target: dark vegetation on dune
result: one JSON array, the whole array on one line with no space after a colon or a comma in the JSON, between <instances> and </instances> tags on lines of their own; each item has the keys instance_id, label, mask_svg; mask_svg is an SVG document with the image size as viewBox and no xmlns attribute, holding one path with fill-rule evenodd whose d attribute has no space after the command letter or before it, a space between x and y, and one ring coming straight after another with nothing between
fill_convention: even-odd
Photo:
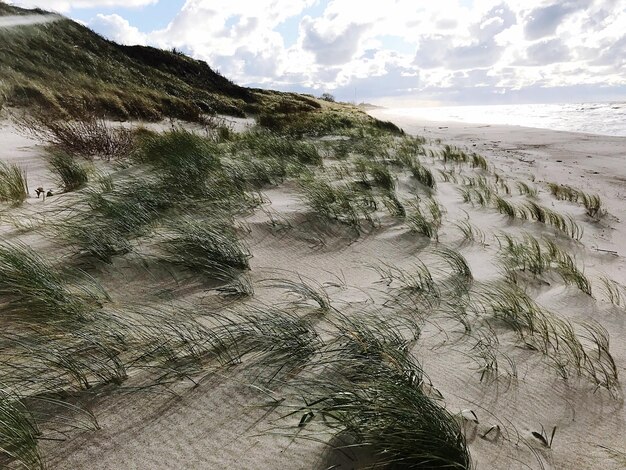
<instances>
[{"instance_id":1,"label":"dark vegetation on dune","mask_svg":"<svg viewBox=\"0 0 626 470\"><path fill-rule=\"evenodd\" d=\"M309 110L320 106L316 101L296 94L254 90L238 86L212 69L204 62L193 59L175 51L159 50L151 47L119 45L102 37L84 26L66 19L27 27L0 28L0 75L2 79L0 94L9 105L36 108L65 117L78 116L86 110L117 119L139 119L154 121L169 117L192 121L200 121L203 114L221 113L237 116L259 112L269 106L276 106L293 111ZM40 10L27 10L0 3L0 15L47 14Z\"/></svg>"}]
</instances>

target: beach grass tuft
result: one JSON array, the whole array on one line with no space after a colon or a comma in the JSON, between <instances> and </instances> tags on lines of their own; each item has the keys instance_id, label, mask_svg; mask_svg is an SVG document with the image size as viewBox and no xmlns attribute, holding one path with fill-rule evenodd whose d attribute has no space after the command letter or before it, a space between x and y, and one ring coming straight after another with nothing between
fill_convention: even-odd
<instances>
[{"instance_id":1,"label":"beach grass tuft","mask_svg":"<svg viewBox=\"0 0 626 470\"><path fill-rule=\"evenodd\" d=\"M78 319L92 309L97 308L106 297L102 290L94 280L79 272L64 271L57 268L28 246L21 244L3 242L0 246L0 293L4 300L0 309L4 314L23 321L31 320L35 322L52 322ZM70 280L77 284L74 288L69 284Z\"/></svg>"},{"instance_id":2,"label":"beach grass tuft","mask_svg":"<svg viewBox=\"0 0 626 470\"><path fill-rule=\"evenodd\" d=\"M26 170L15 164L2 162L0 160L0 202L6 202L15 205L19 205L28 197L29 193Z\"/></svg>"},{"instance_id":3,"label":"beach grass tuft","mask_svg":"<svg viewBox=\"0 0 626 470\"><path fill-rule=\"evenodd\" d=\"M228 279L228 273L232 270L248 270L249 264L250 252L239 239L233 223L228 217L213 215L209 218L199 218L195 216L187 215L167 221L165 229L160 235L159 248L164 254L164 259L171 263L183 266L191 272L202 275L213 274L219 277L223 275Z\"/></svg>"},{"instance_id":4,"label":"beach grass tuft","mask_svg":"<svg viewBox=\"0 0 626 470\"><path fill-rule=\"evenodd\" d=\"M0 389L0 463L6 459L14 462L27 469L44 469L44 460L38 448L38 439L40 432L36 423L19 397Z\"/></svg>"},{"instance_id":5,"label":"beach grass tuft","mask_svg":"<svg viewBox=\"0 0 626 470\"><path fill-rule=\"evenodd\" d=\"M57 182L64 192L69 192L77 190L81 188L87 184L89 179L88 173L84 166L79 163L73 156L63 151L53 151L48 158L48 165L51 172L55 175Z\"/></svg>"}]
</instances>

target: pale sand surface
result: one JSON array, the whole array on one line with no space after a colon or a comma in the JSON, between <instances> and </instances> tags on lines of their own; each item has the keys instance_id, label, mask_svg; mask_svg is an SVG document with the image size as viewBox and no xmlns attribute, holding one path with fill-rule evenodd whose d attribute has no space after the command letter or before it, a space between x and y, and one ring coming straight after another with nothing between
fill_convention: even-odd
<instances>
[{"instance_id":1,"label":"pale sand surface","mask_svg":"<svg viewBox=\"0 0 626 470\"><path fill-rule=\"evenodd\" d=\"M442 319L425 324L415 353L451 413L474 411L480 423L464 422L472 457L477 468L625 469L626 465L626 414L620 392L614 397L583 379L561 380L540 354L518 347L512 335L500 335L500 351L514 359L518 378L505 377L497 381L481 381L468 352L474 344L454 321ZM247 384L242 371L238 369L200 379L198 387L186 380L172 387L176 395L162 389L130 394L104 392L88 403L103 429L73 434L66 442L41 442L50 467L64 469L290 469L363 468L349 458L326 459L327 447L322 443L275 434L264 433L280 412L267 413L265 395ZM503 176L527 180L533 174L543 203L572 214L585 223L582 244L564 240L593 282L602 273L626 285L626 139L522 128L417 122L382 114L378 109L371 114L386 120L392 120L409 132L481 153ZM265 190L266 208L243 220L250 229L246 239L252 251L251 275L257 286L255 300L276 306L290 299L283 293L257 284L280 273L292 279L296 273L323 282L342 279L346 287L328 288L335 306L353 310L383 307L388 295L372 267L381 261L406 269L422 256L424 245L408 232L405 225L390 217L381 217L381 225L355 241L343 236L323 236L322 228L304 223L306 210L293 183ZM437 197L447 211L439 242L455 247L467 258L478 281L491 279L498 274L494 261L497 245L493 236L500 231L511 233L554 234L538 223L510 222L496 211L464 204L453 186L439 182ZM533 286L531 294L542 305L574 323L595 319L610 332L612 352L621 377L626 376L626 311L609 305L599 291L594 300L574 288L558 283ZM34 179L30 191L47 178L42 160L43 150L34 142L14 134L6 123L0 126L0 159L23 162ZM580 205L550 199L544 181L564 183L601 195L609 213L600 223L588 222ZM149 278L121 262L101 272L102 282L114 300L123 300L131 291L140 295L159 279ZM487 236L487 246L462 243L453 223L467 215ZM558 426L551 450L545 449L531 435L543 425L548 430ZM267 212L292 224L293 229L278 232L269 225ZM501 437L479 437L497 423L502 429ZM34 211L48 204L35 200ZM616 251L619 257L592 249ZM408 187L401 177L399 192ZM41 247L55 248L38 241Z\"/></svg>"}]
</instances>

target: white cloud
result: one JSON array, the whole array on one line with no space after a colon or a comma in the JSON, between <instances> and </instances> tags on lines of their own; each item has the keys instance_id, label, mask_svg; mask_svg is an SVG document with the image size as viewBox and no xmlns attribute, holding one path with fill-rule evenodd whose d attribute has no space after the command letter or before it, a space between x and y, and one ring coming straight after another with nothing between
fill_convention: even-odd
<instances>
[{"instance_id":1,"label":"white cloud","mask_svg":"<svg viewBox=\"0 0 626 470\"><path fill-rule=\"evenodd\" d=\"M87 25L106 37L115 41L121 44L130 45L145 45L147 42L147 36L139 31L136 27L131 26L127 20L116 14L106 15L102 14L98 14L95 18L89 21Z\"/></svg>"},{"instance_id":2,"label":"white cloud","mask_svg":"<svg viewBox=\"0 0 626 470\"><path fill-rule=\"evenodd\" d=\"M342 31L335 31L323 21L317 21L306 15L301 22L302 45L303 49L313 53L318 64L325 65L334 65L343 64L350 61L357 52L360 40L362 36L368 28L368 24L363 24L349 23Z\"/></svg>"},{"instance_id":3,"label":"white cloud","mask_svg":"<svg viewBox=\"0 0 626 470\"><path fill-rule=\"evenodd\" d=\"M14 0L7 2L17 6L28 8L38 7L46 10L64 13L68 13L71 9L104 7L115 7L119 6L128 7L141 7L156 3L160 0L44 0Z\"/></svg>"}]
</instances>

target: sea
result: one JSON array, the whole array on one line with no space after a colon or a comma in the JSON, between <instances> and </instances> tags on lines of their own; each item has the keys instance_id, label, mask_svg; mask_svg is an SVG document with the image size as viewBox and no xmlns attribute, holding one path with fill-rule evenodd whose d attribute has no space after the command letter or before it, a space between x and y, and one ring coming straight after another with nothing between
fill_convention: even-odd
<instances>
[{"instance_id":1,"label":"sea","mask_svg":"<svg viewBox=\"0 0 626 470\"><path fill-rule=\"evenodd\" d=\"M599 103L538 104L463 106L404 108L387 109L385 113L432 121L456 122L482 124L503 125L513 125L564 131L614 136L626 136L626 102L603 102Z\"/></svg>"}]
</instances>

